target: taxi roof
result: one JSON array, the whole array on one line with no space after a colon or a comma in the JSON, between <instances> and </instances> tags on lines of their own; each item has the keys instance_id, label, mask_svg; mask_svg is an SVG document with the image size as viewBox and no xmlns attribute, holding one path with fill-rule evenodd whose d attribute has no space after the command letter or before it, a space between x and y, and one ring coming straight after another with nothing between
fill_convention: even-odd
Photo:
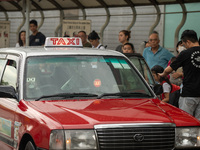
<instances>
[{"instance_id":1,"label":"taxi roof","mask_svg":"<svg viewBox=\"0 0 200 150\"><path fill-rule=\"evenodd\" d=\"M0 53L9 54L11 54L22 55L26 57L33 56L37 56L54 55L102 55L107 56L105 55L114 56L124 56L123 54L114 50L107 50L109 49L103 50L96 49L90 48L74 48L66 47L68 48L62 47L55 47L51 48L39 47L20 47L18 48L15 47L11 48L4 48L0 49Z\"/></svg>"}]
</instances>

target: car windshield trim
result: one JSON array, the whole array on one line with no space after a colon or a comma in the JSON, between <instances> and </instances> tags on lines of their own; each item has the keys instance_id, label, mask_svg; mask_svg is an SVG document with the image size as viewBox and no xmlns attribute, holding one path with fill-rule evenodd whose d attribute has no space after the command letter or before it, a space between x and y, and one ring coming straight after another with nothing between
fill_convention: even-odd
<instances>
[{"instance_id":1,"label":"car windshield trim","mask_svg":"<svg viewBox=\"0 0 200 150\"><path fill-rule=\"evenodd\" d=\"M103 97L108 96L112 96L127 97L152 97L152 96L145 93L139 92L125 92L121 93L119 92L117 93L104 93L99 95L95 94L87 93L62 93L51 95L45 95L40 97L35 100L36 101L38 101L45 98L58 97L66 98L81 97L96 97L97 99L101 99Z\"/></svg>"},{"instance_id":2,"label":"car windshield trim","mask_svg":"<svg viewBox=\"0 0 200 150\"><path fill-rule=\"evenodd\" d=\"M108 96L112 96L127 97L135 97L133 98L138 97L144 97L144 98L148 97L149 98L153 96L145 93L139 92L121 92L123 93L119 92L117 93L104 93L98 96L97 99L101 99L103 97Z\"/></svg>"},{"instance_id":3,"label":"car windshield trim","mask_svg":"<svg viewBox=\"0 0 200 150\"><path fill-rule=\"evenodd\" d=\"M99 95L88 93L61 93L57 94L49 95L44 95L34 100L37 101L38 101L45 98L58 97L68 98L79 97L96 97Z\"/></svg>"}]
</instances>

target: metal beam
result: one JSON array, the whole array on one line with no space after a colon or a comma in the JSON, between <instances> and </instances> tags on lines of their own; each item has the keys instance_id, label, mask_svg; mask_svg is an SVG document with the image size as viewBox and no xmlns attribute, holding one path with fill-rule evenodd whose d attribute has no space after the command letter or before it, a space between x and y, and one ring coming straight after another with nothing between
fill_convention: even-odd
<instances>
[{"instance_id":1,"label":"metal beam","mask_svg":"<svg viewBox=\"0 0 200 150\"><path fill-rule=\"evenodd\" d=\"M32 0L31 1L33 6L37 8L39 11L41 15L41 21L39 25L38 26L38 30L39 30L41 26L42 26L44 22L44 17L45 19L44 15L43 10L37 3Z\"/></svg>"},{"instance_id":2,"label":"metal beam","mask_svg":"<svg viewBox=\"0 0 200 150\"><path fill-rule=\"evenodd\" d=\"M177 0L179 3L182 9L182 15L183 13L182 19L180 23L177 27L175 33L174 37L175 35L174 42L174 46L176 49L176 45L179 40L178 39L179 33L181 28L182 28L186 21L187 17L187 10L182 0ZM177 53L176 50L175 53Z\"/></svg>"},{"instance_id":3,"label":"metal beam","mask_svg":"<svg viewBox=\"0 0 200 150\"><path fill-rule=\"evenodd\" d=\"M14 6L20 11L22 11L22 7L17 3L14 1L7 1Z\"/></svg>"},{"instance_id":4,"label":"metal beam","mask_svg":"<svg viewBox=\"0 0 200 150\"><path fill-rule=\"evenodd\" d=\"M83 4L78 0L72 0L81 10L83 14L83 20L86 20L86 15L85 6L83 6Z\"/></svg>"},{"instance_id":5,"label":"metal beam","mask_svg":"<svg viewBox=\"0 0 200 150\"><path fill-rule=\"evenodd\" d=\"M189 0L191 1L187 0L188 1L184 0L176 0L178 1L174 0L175 1L169 0L162 0L164 1L160 0L159 1L157 0L148 0L148 1L146 0L131 0L133 4L136 1L138 2L134 4L136 5L134 6L149 6L153 4L154 5L164 5L175 4L179 4L179 1L182 1L184 3L197 3L200 1L198 0ZM85 6L82 4L81 3L80 0L72 0L70 1L72 1L76 3L77 3L77 7L71 6L73 7L67 6L64 8L63 6L60 8L65 9L77 9L85 7L84 8L84 9L89 8L106 8L102 5L99 7L98 5L92 6L88 6L88 8L85 4ZM108 5L109 8L118 7L130 7L128 6L130 5L126 4L121 5L121 1L125 1L123 0L119 0L119 2L114 3L116 4ZM5 3L6 6L6 3L11 2L16 3L20 1L24 1L22 0L0 0L0 2ZM58 5L60 1L62 0L51 0L53 4L53 1L55 2L55 6L57 2ZM45 10L53 10L50 8L42 8ZM46 1L44 0L32 0L35 1ZM69 0L65 0L66 3L71 0ZM16 11L15 9L13 10L9 10L12 11ZM79 2L80 4L78 4ZM6 11L8 11L7 9Z\"/></svg>"},{"instance_id":6,"label":"metal beam","mask_svg":"<svg viewBox=\"0 0 200 150\"><path fill-rule=\"evenodd\" d=\"M23 0L23 5L27 6L26 7L26 45L29 46L29 34L30 36L29 31L29 24L30 14L30 10L31 6L30 8L31 3L30 5L30 0Z\"/></svg>"},{"instance_id":7,"label":"metal beam","mask_svg":"<svg viewBox=\"0 0 200 150\"><path fill-rule=\"evenodd\" d=\"M2 6L0 4L0 10L4 10L3 11L5 15L6 21L8 21L8 17L9 19L6 9Z\"/></svg>"},{"instance_id":8,"label":"metal beam","mask_svg":"<svg viewBox=\"0 0 200 150\"><path fill-rule=\"evenodd\" d=\"M105 29L109 23L110 21L110 12L108 7L106 3L102 0L96 0L105 8L107 16L105 23L102 27L100 31L100 38L101 36L100 41L102 45L103 43L103 34Z\"/></svg>"},{"instance_id":9,"label":"metal beam","mask_svg":"<svg viewBox=\"0 0 200 150\"><path fill-rule=\"evenodd\" d=\"M64 16L64 12L62 7L54 0L47 0L57 7L60 11L60 22L56 28L55 31L54 35L57 36L58 36L58 33L60 29L60 37L62 34L62 24Z\"/></svg>"},{"instance_id":10,"label":"metal beam","mask_svg":"<svg viewBox=\"0 0 200 150\"><path fill-rule=\"evenodd\" d=\"M60 9L58 10L62 10L64 9L60 6L62 5L60 5L54 0L47 0L54 5L55 7L56 5L56 8Z\"/></svg>"},{"instance_id":11,"label":"metal beam","mask_svg":"<svg viewBox=\"0 0 200 150\"><path fill-rule=\"evenodd\" d=\"M14 6L20 11L22 12L23 20L22 22L17 29L16 35L17 39L18 37L19 32L24 24L25 24L25 15L23 11L23 9L19 4L14 1L7 1ZM19 40L20 39L18 39L18 40Z\"/></svg>"},{"instance_id":12,"label":"metal beam","mask_svg":"<svg viewBox=\"0 0 200 150\"><path fill-rule=\"evenodd\" d=\"M124 0L129 6L130 4L131 10L132 8L133 16L132 14L133 17L131 22L127 29L128 31L131 30L131 29L134 25L136 21L136 17L137 13L135 7L135 5L131 2L133 1L128 0Z\"/></svg>"},{"instance_id":13,"label":"metal beam","mask_svg":"<svg viewBox=\"0 0 200 150\"><path fill-rule=\"evenodd\" d=\"M149 0L152 4L153 5L159 5L159 3L155 0Z\"/></svg>"},{"instance_id":14,"label":"metal beam","mask_svg":"<svg viewBox=\"0 0 200 150\"><path fill-rule=\"evenodd\" d=\"M26 20L25 14L22 10L21 14L22 12L23 20L21 24L20 24L18 28L16 34L17 39L19 34L19 33L21 29L24 25ZM18 38L17 40L19 40Z\"/></svg>"},{"instance_id":15,"label":"metal beam","mask_svg":"<svg viewBox=\"0 0 200 150\"><path fill-rule=\"evenodd\" d=\"M60 10L60 22L56 28L54 34L56 36L58 36L59 34L58 35L59 31L60 30L60 36L62 36L62 26L64 15L64 14L63 10Z\"/></svg>"},{"instance_id":16,"label":"metal beam","mask_svg":"<svg viewBox=\"0 0 200 150\"><path fill-rule=\"evenodd\" d=\"M151 1L154 6L156 10L157 17L155 22L151 27L149 31L149 35L150 35L158 24L160 20L161 16L161 12L157 2L156 0L148 0Z\"/></svg>"}]
</instances>

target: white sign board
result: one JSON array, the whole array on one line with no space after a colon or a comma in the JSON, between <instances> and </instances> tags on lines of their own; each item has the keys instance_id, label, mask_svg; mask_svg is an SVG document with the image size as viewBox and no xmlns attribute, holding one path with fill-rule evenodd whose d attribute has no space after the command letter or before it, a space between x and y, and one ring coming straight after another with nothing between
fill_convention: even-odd
<instances>
[{"instance_id":1,"label":"white sign board","mask_svg":"<svg viewBox=\"0 0 200 150\"><path fill-rule=\"evenodd\" d=\"M87 35L91 32L91 20L63 20L62 31L62 36L77 37L78 32L81 31L85 31Z\"/></svg>"},{"instance_id":2,"label":"white sign board","mask_svg":"<svg viewBox=\"0 0 200 150\"><path fill-rule=\"evenodd\" d=\"M0 21L0 48L2 48L9 47L9 43L10 31L10 21Z\"/></svg>"},{"instance_id":3,"label":"white sign board","mask_svg":"<svg viewBox=\"0 0 200 150\"><path fill-rule=\"evenodd\" d=\"M77 38L73 37L70 38L66 37L60 37L62 38L56 37L47 37L45 41L45 47L64 47L62 46L69 47L82 47L82 43L81 38L75 37Z\"/></svg>"}]
</instances>

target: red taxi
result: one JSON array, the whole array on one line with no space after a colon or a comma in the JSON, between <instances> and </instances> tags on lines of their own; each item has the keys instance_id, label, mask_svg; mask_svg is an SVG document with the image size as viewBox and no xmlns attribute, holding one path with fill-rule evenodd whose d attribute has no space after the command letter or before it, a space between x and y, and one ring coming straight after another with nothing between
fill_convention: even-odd
<instances>
[{"instance_id":1,"label":"red taxi","mask_svg":"<svg viewBox=\"0 0 200 150\"><path fill-rule=\"evenodd\" d=\"M103 50L89 49L82 48L81 40L78 38L56 38L52 37L47 39L45 48L22 48L5 48L0 50L0 75L1 79L0 88L0 149L3 150L139 150L162 150L185 149L200 149L200 121L183 111L159 100L141 74L126 56L118 52L110 50Z\"/></svg>"}]
</instances>

